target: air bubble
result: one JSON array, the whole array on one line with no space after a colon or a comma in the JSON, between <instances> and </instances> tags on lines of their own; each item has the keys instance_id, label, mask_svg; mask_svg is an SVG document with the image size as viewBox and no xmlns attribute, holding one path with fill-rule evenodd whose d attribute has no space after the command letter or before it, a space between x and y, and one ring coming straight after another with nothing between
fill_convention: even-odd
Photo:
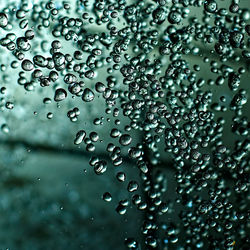
<instances>
[{"instance_id":1,"label":"air bubble","mask_svg":"<svg viewBox=\"0 0 250 250\"><path fill-rule=\"evenodd\" d=\"M98 161L94 166L94 170L97 175L100 175L106 172L107 168L107 163L104 161Z\"/></svg>"},{"instance_id":2,"label":"air bubble","mask_svg":"<svg viewBox=\"0 0 250 250\"><path fill-rule=\"evenodd\" d=\"M90 102L94 100L95 96L94 92L90 89L89 88L85 88L82 95L82 100L85 102Z\"/></svg>"},{"instance_id":3,"label":"air bubble","mask_svg":"<svg viewBox=\"0 0 250 250\"><path fill-rule=\"evenodd\" d=\"M0 13L0 28L5 28L8 24L8 18L6 14L1 12Z\"/></svg>"},{"instance_id":4,"label":"air bubble","mask_svg":"<svg viewBox=\"0 0 250 250\"><path fill-rule=\"evenodd\" d=\"M127 188L129 192L133 192L137 190L139 186L137 182L135 181L130 181L128 185L128 188Z\"/></svg>"},{"instance_id":5,"label":"air bubble","mask_svg":"<svg viewBox=\"0 0 250 250\"><path fill-rule=\"evenodd\" d=\"M175 11L171 11L168 16L168 21L172 24L176 24L180 23L182 19L181 14Z\"/></svg>"},{"instance_id":6,"label":"air bubble","mask_svg":"<svg viewBox=\"0 0 250 250\"><path fill-rule=\"evenodd\" d=\"M67 96L67 92L64 90L66 89L60 88L55 91L54 100L57 102L63 101Z\"/></svg>"},{"instance_id":7,"label":"air bubble","mask_svg":"<svg viewBox=\"0 0 250 250\"><path fill-rule=\"evenodd\" d=\"M76 145L79 145L84 139L86 135L86 132L83 130L81 130L77 132L76 137L74 141L75 146Z\"/></svg>"},{"instance_id":8,"label":"air bubble","mask_svg":"<svg viewBox=\"0 0 250 250\"><path fill-rule=\"evenodd\" d=\"M123 215L127 212L127 208L125 206L119 205L118 205L116 209L117 213L121 215Z\"/></svg>"},{"instance_id":9,"label":"air bubble","mask_svg":"<svg viewBox=\"0 0 250 250\"><path fill-rule=\"evenodd\" d=\"M10 129L8 125L6 124L2 124L1 127L1 131L6 134L8 134L10 131Z\"/></svg>"},{"instance_id":10,"label":"air bubble","mask_svg":"<svg viewBox=\"0 0 250 250\"><path fill-rule=\"evenodd\" d=\"M41 67L46 67L47 65L47 61L43 56L39 55L35 56L34 55L33 60L34 64Z\"/></svg>"},{"instance_id":11,"label":"air bubble","mask_svg":"<svg viewBox=\"0 0 250 250\"><path fill-rule=\"evenodd\" d=\"M110 193L109 192L105 192L102 197L104 201L109 202L112 200L112 197Z\"/></svg>"},{"instance_id":12,"label":"air bubble","mask_svg":"<svg viewBox=\"0 0 250 250\"><path fill-rule=\"evenodd\" d=\"M126 180L126 176L124 172L118 172L116 176L117 180L121 182L124 182Z\"/></svg>"},{"instance_id":13,"label":"air bubble","mask_svg":"<svg viewBox=\"0 0 250 250\"><path fill-rule=\"evenodd\" d=\"M125 134L121 136L119 140L120 144L124 146L128 146L132 141L132 137L130 135L126 134Z\"/></svg>"},{"instance_id":14,"label":"air bubble","mask_svg":"<svg viewBox=\"0 0 250 250\"><path fill-rule=\"evenodd\" d=\"M28 71L32 71L34 69L34 65L33 64L30 60L27 59L23 60L23 61L21 65L23 70Z\"/></svg>"},{"instance_id":15,"label":"air bubble","mask_svg":"<svg viewBox=\"0 0 250 250\"><path fill-rule=\"evenodd\" d=\"M13 109L14 107L14 103L10 102L6 102L5 106L6 106L7 109Z\"/></svg>"},{"instance_id":16,"label":"air bubble","mask_svg":"<svg viewBox=\"0 0 250 250\"><path fill-rule=\"evenodd\" d=\"M59 52L56 52L52 57L55 64L55 65L60 66L64 64L65 60L65 58L63 54Z\"/></svg>"},{"instance_id":17,"label":"air bubble","mask_svg":"<svg viewBox=\"0 0 250 250\"><path fill-rule=\"evenodd\" d=\"M210 13L214 13L217 9L217 3L215 1L211 0L206 0L204 4L204 7L206 11Z\"/></svg>"}]
</instances>

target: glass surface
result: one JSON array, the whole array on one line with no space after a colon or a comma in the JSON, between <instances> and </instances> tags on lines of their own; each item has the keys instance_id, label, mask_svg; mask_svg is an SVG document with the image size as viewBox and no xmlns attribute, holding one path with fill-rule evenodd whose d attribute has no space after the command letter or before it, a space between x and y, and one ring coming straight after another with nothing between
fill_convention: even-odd
<instances>
[{"instance_id":1,"label":"glass surface","mask_svg":"<svg viewBox=\"0 0 250 250\"><path fill-rule=\"evenodd\" d=\"M93 0L53 1L27 0L19 1L0 0L0 193L0 249L11 250L43 249L73 250L174 249L250 249L249 194L250 137L249 106L250 13L248 0Z\"/></svg>"}]
</instances>

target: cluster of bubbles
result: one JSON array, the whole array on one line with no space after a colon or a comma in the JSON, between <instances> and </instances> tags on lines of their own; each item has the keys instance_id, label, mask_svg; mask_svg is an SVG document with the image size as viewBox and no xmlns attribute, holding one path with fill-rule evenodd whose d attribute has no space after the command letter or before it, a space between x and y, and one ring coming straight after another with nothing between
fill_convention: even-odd
<instances>
[{"instance_id":1,"label":"cluster of bubbles","mask_svg":"<svg viewBox=\"0 0 250 250\"><path fill-rule=\"evenodd\" d=\"M85 144L86 150L92 154L89 164L97 175L104 175L108 168L124 165L124 157L129 157L137 168L141 181L128 180L124 171L117 172L116 179L120 182L127 182L127 190L130 198L120 201L114 210L122 216L132 205L146 215L140 229L145 241L140 242L141 236L132 236L125 239L126 246L130 249L183 249L237 249L248 249L250 242L247 232L249 228L249 181L250 145L249 132L250 124L244 110L247 106L248 94L242 79L248 70L241 62L250 62L250 24L250 11L241 7L238 0L227 0L225 9L219 5L224 1L206 0L154 0L150 1L108 0L77 0L73 8L71 2L45 1L32 5L24 0L19 4L9 3L0 12L0 45L16 58L8 65L1 64L1 70L7 67L19 69L17 84L21 85L28 92L38 88L52 88L54 92L54 99L47 97L42 100L46 104L53 102L60 103L70 97L81 99L81 104L69 110L66 116L75 123L86 105L94 105L97 98L105 100L105 112L115 118L115 126L107 132L112 139L117 139L117 144L106 141L106 150L112 164L96 155L96 144L100 139L98 133L94 131L88 134L84 127L72 139L76 145ZM169 169L175 170L176 191L176 200L166 198L167 186L167 178L164 168ZM33 43L42 40L43 50L34 54ZM69 54L65 54L62 49L65 42L70 43L73 49ZM233 145L226 145L224 138L229 136L237 138ZM136 133L142 134L142 142L135 144L132 135ZM119 116L128 118L130 122L121 129ZM112 202L112 193L104 192L103 201ZM104 117L94 119L93 124L101 127ZM7 101L6 109L15 110L14 103ZM18 37L11 30L17 26L22 34ZM190 58L200 58L203 64L194 64ZM1 124L2 132L8 133L8 124ZM48 44L46 32L53 36L53 40ZM211 71L209 75L203 77L204 68ZM4 96L7 87L1 87L1 95ZM205 45L208 51L201 51L200 45ZM201 11L200 18L191 12ZM180 220L171 219L173 212ZM47 118L52 119L54 113L48 113ZM162 159L172 159L166 165ZM126 155L121 154L125 149ZM226 130L229 123L230 129ZM219 95L219 101L215 98Z\"/></svg>"}]
</instances>

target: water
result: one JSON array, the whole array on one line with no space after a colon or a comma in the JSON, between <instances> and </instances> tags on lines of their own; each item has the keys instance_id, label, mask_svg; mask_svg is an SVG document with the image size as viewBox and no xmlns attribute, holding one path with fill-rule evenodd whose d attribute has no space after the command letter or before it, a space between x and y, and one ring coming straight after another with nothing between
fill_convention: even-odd
<instances>
[{"instance_id":1,"label":"water","mask_svg":"<svg viewBox=\"0 0 250 250\"><path fill-rule=\"evenodd\" d=\"M0 94L1 124L0 142L6 149L0 156L4 159L3 170L3 192L10 192L1 204L2 210L12 212L12 201L18 202L20 197L24 199L20 213L25 211L23 204L30 204L30 200L35 201L33 210L40 211L37 216L31 215L28 225L36 224L38 233L31 241L27 241L28 230L21 238L1 247L16 249L20 240L24 249L39 249L43 248L58 249L196 249L247 249L249 242L247 231L249 179L249 83L250 13L248 4L236 0L228 1L201 0L113 1L96 0L68 2L35 1L7 2L0 4ZM24 169L30 157L42 151L58 153L58 167L67 166L63 171L70 171L81 177L72 177L70 184L87 182L83 190L89 193L93 185L96 191L87 196L90 204L96 195L102 203L95 202L92 215L81 197L83 191L76 192L67 181L66 187L69 197L57 200L56 181L47 185L54 200L48 209L34 190L23 187L23 192L11 192L14 184L9 180L18 168ZM100 224L106 219L110 221L96 233L85 236L81 231L87 223L89 229L96 219L95 212L107 208L100 218ZM51 243L45 248L38 232L44 238L51 233L58 244L57 248ZM27 217L19 218L19 212L10 216L6 212L8 220L17 224ZM80 165L81 170L74 168L75 155L80 155L85 159ZM96 243L95 235L100 236L109 233L109 242ZM48 156L30 165L37 171ZM3 232L0 236L0 242L7 242L11 237ZM41 221L50 221L52 216L55 220L50 227ZM113 228L116 224L121 230L114 236ZM62 157L72 157L70 163ZM55 172L59 181L60 169ZM22 228L26 229L26 223L22 223ZM51 167L46 173L54 172ZM92 180L88 174L93 173Z\"/></svg>"}]
</instances>

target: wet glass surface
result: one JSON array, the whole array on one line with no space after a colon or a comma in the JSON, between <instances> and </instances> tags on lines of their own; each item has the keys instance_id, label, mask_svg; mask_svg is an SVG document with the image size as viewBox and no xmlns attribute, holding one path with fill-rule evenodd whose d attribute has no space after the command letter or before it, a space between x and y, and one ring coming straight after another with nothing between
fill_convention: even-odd
<instances>
[{"instance_id":1,"label":"wet glass surface","mask_svg":"<svg viewBox=\"0 0 250 250\"><path fill-rule=\"evenodd\" d=\"M250 163L249 106L250 13L248 1L228 0L128 0L48 1L32 0L14 1L0 0L0 193L0 249L10 250L43 249L67 250L84 249L88 250L159 249L250 249L249 229L249 167Z\"/></svg>"}]
</instances>

